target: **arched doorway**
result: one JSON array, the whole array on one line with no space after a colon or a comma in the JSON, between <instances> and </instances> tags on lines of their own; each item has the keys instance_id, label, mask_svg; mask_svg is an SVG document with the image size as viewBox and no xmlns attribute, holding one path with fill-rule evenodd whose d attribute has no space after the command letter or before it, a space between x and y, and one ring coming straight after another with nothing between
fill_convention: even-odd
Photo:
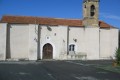
<instances>
[{"instance_id":1,"label":"arched doorway","mask_svg":"<svg viewBox=\"0 0 120 80\"><path fill-rule=\"evenodd\" d=\"M51 44L48 43L44 45L43 48L43 59L53 59L53 48Z\"/></svg>"}]
</instances>

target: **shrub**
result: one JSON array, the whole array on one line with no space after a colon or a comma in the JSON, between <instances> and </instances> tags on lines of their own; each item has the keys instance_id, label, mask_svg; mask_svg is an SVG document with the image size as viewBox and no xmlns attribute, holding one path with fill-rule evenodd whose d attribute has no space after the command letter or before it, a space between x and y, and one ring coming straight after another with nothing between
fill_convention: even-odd
<instances>
[{"instance_id":1,"label":"shrub","mask_svg":"<svg viewBox=\"0 0 120 80\"><path fill-rule=\"evenodd\" d=\"M119 47L116 51L115 56L117 64L120 64L120 49Z\"/></svg>"}]
</instances>

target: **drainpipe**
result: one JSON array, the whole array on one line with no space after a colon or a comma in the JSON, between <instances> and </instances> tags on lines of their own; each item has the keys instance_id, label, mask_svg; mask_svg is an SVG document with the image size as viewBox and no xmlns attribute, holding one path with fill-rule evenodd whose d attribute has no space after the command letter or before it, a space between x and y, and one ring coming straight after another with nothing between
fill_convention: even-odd
<instances>
[{"instance_id":1,"label":"drainpipe","mask_svg":"<svg viewBox=\"0 0 120 80\"><path fill-rule=\"evenodd\" d=\"M101 39L100 34L100 27L99 29L99 58L101 58L100 53L100 37Z\"/></svg>"},{"instance_id":2,"label":"drainpipe","mask_svg":"<svg viewBox=\"0 0 120 80\"><path fill-rule=\"evenodd\" d=\"M67 28L67 56L69 53L69 25Z\"/></svg>"},{"instance_id":3,"label":"drainpipe","mask_svg":"<svg viewBox=\"0 0 120 80\"><path fill-rule=\"evenodd\" d=\"M41 25L39 23L38 28L38 40L37 49L38 51L37 56L37 60L40 60L41 58L41 46L40 42L41 36Z\"/></svg>"},{"instance_id":4,"label":"drainpipe","mask_svg":"<svg viewBox=\"0 0 120 80\"><path fill-rule=\"evenodd\" d=\"M11 54L10 45L10 30L11 26L8 22L6 29L7 33L6 31L6 60L11 58Z\"/></svg>"}]
</instances>

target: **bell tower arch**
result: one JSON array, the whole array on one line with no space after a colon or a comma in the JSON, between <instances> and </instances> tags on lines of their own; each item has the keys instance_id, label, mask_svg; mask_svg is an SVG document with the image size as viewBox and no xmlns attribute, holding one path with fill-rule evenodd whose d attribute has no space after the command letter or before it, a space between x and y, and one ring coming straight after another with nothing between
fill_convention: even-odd
<instances>
[{"instance_id":1,"label":"bell tower arch","mask_svg":"<svg viewBox=\"0 0 120 80\"><path fill-rule=\"evenodd\" d=\"M98 26L99 22L98 24L99 20L98 22L99 14L99 0L83 0L83 25L87 27L98 27Z\"/></svg>"}]
</instances>

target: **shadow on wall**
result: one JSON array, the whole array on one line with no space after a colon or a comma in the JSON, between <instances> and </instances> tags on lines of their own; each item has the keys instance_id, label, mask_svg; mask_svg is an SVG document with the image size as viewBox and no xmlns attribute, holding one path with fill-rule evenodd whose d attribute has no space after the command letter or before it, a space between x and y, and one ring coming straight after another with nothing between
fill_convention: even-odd
<instances>
[{"instance_id":1,"label":"shadow on wall","mask_svg":"<svg viewBox=\"0 0 120 80\"><path fill-rule=\"evenodd\" d=\"M7 35L6 40L6 59L10 59L11 58L11 54L10 43L10 29L11 27L9 23L7 26L7 32L6 37Z\"/></svg>"}]
</instances>

